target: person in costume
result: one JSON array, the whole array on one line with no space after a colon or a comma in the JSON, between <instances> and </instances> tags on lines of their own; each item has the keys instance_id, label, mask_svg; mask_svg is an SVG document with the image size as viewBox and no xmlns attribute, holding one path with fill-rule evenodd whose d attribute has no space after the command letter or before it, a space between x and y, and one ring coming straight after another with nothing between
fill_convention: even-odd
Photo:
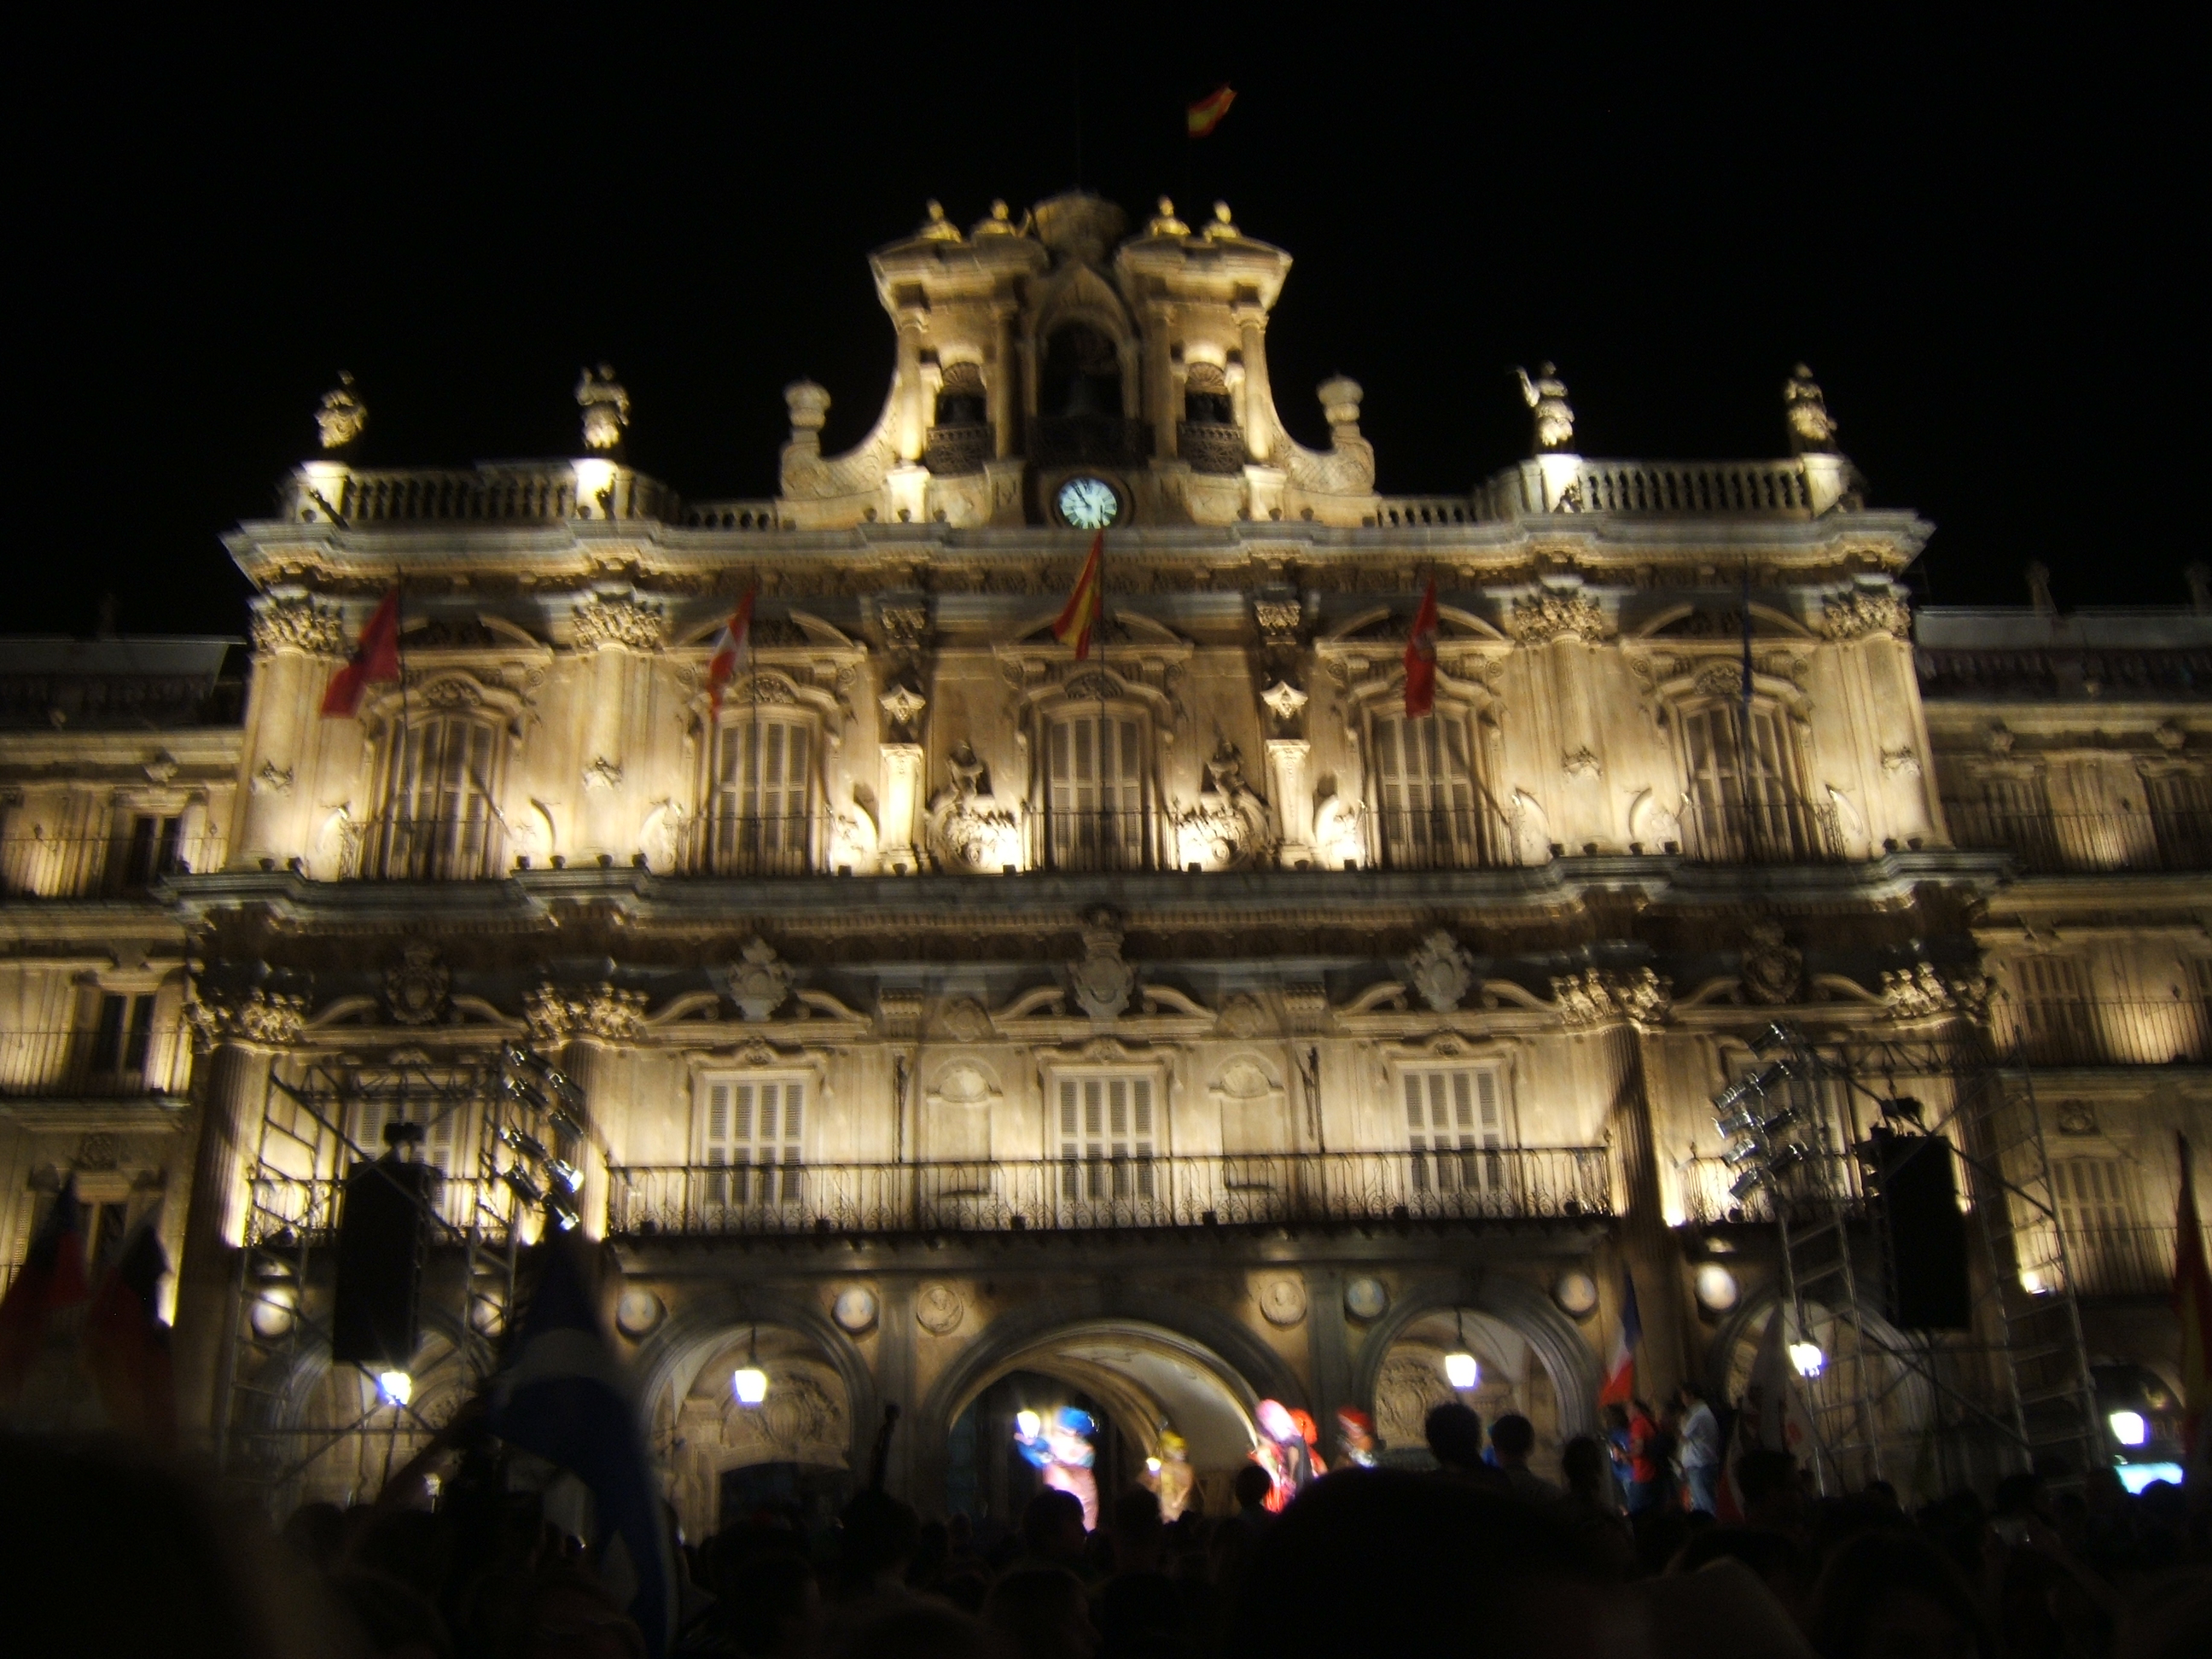
<instances>
[{"instance_id":1,"label":"person in costume","mask_svg":"<svg viewBox=\"0 0 2212 1659\"><path fill-rule=\"evenodd\" d=\"M1157 1495L1162 1520L1169 1525L1176 1522L1187 1508L1194 1486L1195 1474L1188 1461L1187 1443L1183 1437L1171 1430L1164 1430L1160 1434L1159 1456L1148 1460L1142 1483Z\"/></svg>"},{"instance_id":2,"label":"person in costume","mask_svg":"<svg viewBox=\"0 0 2212 1659\"><path fill-rule=\"evenodd\" d=\"M1251 1455L1252 1460L1267 1473L1272 1486L1263 1505L1272 1513L1280 1513L1313 1478L1312 1461L1304 1434L1290 1410L1274 1400L1261 1400L1255 1413L1261 1437Z\"/></svg>"},{"instance_id":3,"label":"person in costume","mask_svg":"<svg viewBox=\"0 0 2212 1659\"><path fill-rule=\"evenodd\" d=\"M1096 1454L1089 1438L1097 1430L1094 1418L1078 1407L1060 1407L1048 1417L1026 1410L1017 1413L1017 1446L1025 1459L1041 1470L1046 1486L1073 1495L1082 1505L1085 1532L1096 1530L1098 1518L1098 1500L1094 1467Z\"/></svg>"},{"instance_id":4,"label":"person in costume","mask_svg":"<svg viewBox=\"0 0 2212 1659\"><path fill-rule=\"evenodd\" d=\"M1344 1466L1371 1468L1378 1466L1378 1445L1375 1437L1372 1420L1369 1414L1354 1407L1346 1406L1338 1410L1337 1423Z\"/></svg>"}]
</instances>

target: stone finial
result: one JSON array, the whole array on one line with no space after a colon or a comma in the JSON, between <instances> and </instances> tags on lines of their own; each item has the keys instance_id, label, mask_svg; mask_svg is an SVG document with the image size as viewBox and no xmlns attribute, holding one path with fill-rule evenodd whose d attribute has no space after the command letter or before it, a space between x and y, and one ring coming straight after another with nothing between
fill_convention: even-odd
<instances>
[{"instance_id":1,"label":"stone finial","mask_svg":"<svg viewBox=\"0 0 2212 1659\"><path fill-rule=\"evenodd\" d=\"M813 381L802 380L787 385L783 392L794 445L811 441L818 448L820 433L831 404L831 396L826 389Z\"/></svg>"},{"instance_id":2,"label":"stone finial","mask_svg":"<svg viewBox=\"0 0 2212 1659\"><path fill-rule=\"evenodd\" d=\"M349 372L340 371L337 386L324 394L314 417L319 436L320 447L325 453L341 450L356 441L368 423L368 410L355 390L354 378Z\"/></svg>"},{"instance_id":3,"label":"stone finial","mask_svg":"<svg viewBox=\"0 0 2212 1659\"><path fill-rule=\"evenodd\" d=\"M1784 389L1785 419L1793 454L1836 454L1834 436L1838 426L1826 409L1823 392L1807 364L1797 363Z\"/></svg>"},{"instance_id":4,"label":"stone finial","mask_svg":"<svg viewBox=\"0 0 2212 1659\"><path fill-rule=\"evenodd\" d=\"M1341 374L1322 382L1316 392L1334 437L1359 437L1358 420L1364 392L1358 382Z\"/></svg>"},{"instance_id":5,"label":"stone finial","mask_svg":"<svg viewBox=\"0 0 2212 1659\"><path fill-rule=\"evenodd\" d=\"M2051 571L2041 561L2033 561L2027 567L2025 576L2033 608L2041 616L2056 617L2057 611L2051 584Z\"/></svg>"},{"instance_id":6,"label":"stone finial","mask_svg":"<svg viewBox=\"0 0 2212 1659\"><path fill-rule=\"evenodd\" d=\"M963 240L959 228L947 219L944 208L938 200L933 198L927 202L925 221L916 233L917 240L936 241L960 242Z\"/></svg>"},{"instance_id":7,"label":"stone finial","mask_svg":"<svg viewBox=\"0 0 2212 1659\"><path fill-rule=\"evenodd\" d=\"M598 454L617 449L623 441L623 431L630 422L630 404L625 389L617 379L611 365L602 362L596 371L586 366L575 389L574 398L581 410L582 437L586 448Z\"/></svg>"},{"instance_id":8,"label":"stone finial","mask_svg":"<svg viewBox=\"0 0 2212 1659\"><path fill-rule=\"evenodd\" d=\"M971 234L978 237L1018 235L1021 229L1012 219L1008 204L1004 199L993 199L987 216L972 228Z\"/></svg>"},{"instance_id":9,"label":"stone finial","mask_svg":"<svg viewBox=\"0 0 2212 1659\"><path fill-rule=\"evenodd\" d=\"M1212 222L1207 225L1204 234L1208 240L1241 240L1241 233L1233 220L1229 204L1224 201L1217 201L1212 207Z\"/></svg>"},{"instance_id":10,"label":"stone finial","mask_svg":"<svg viewBox=\"0 0 2212 1659\"><path fill-rule=\"evenodd\" d=\"M2192 563L2185 568L2184 574L2190 596L2191 609L2199 614L2212 613L2212 567L2200 562Z\"/></svg>"},{"instance_id":11,"label":"stone finial","mask_svg":"<svg viewBox=\"0 0 2212 1659\"><path fill-rule=\"evenodd\" d=\"M1534 451L1538 453L1570 452L1573 447L1575 414L1568 400L1568 392L1553 363L1544 361L1533 378L1524 368L1514 369L1525 402L1533 413Z\"/></svg>"},{"instance_id":12,"label":"stone finial","mask_svg":"<svg viewBox=\"0 0 2212 1659\"><path fill-rule=\"evenodd\" d=\"M1146 234L1154 237L1188 237L1191 234L1190 227L1176 216L1174 204L1170 198L1162 195L1158 200L1158 214L1147 222Z\"/></svg>"}]
</instances>

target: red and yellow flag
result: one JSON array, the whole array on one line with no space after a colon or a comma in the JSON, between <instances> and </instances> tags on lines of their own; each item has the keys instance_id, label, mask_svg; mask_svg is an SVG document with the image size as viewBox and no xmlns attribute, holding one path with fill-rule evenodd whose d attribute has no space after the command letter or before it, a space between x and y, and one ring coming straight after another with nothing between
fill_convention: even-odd
<instances>
[{"instance_id":1,"label":"red and yellow flag","mask_svg":"<svg viewBox=\"0 0 2212 1659\"><path fill-rule=\"evenodd\" d=\"M1053 633L1062 643L1070 646L1078 661L1088 658L1095 625L1103 613L1103 558L1104 530L1097 532L1082 570L1061 613L1053 625Z\"/></svg>"},{"instance_id":2,"label":"red and yellow flag","mask_svg":"<svg viewBox=\"0 0 2212 1659\"><path fill-rule=\"evenodd\" d=\"M1186 111L1188 132L1191 138L1208 137L1225 117L1237 95L1233 88L1224 84L1206 96L1188 105Z\"/></svg>"},{"instance_id":3,"label":"red and yellow flag","mask_svg":"<svg viewBox=\"0 0 2212 1659\"><path fill-rule=\"evenodd\" d=\"M2208 1267L2204 1243L2196 1208L2190 1149L2187 1140L2177 1133L2180 1176L2177 1214L2177 1246L2173 1297L2180 1336L2180 1378L2183 1389L2185 1458L2193 1466L2204 1455L2209 1421L2212 1421L2212 1267Z\"/></svg>"}]
</instances>

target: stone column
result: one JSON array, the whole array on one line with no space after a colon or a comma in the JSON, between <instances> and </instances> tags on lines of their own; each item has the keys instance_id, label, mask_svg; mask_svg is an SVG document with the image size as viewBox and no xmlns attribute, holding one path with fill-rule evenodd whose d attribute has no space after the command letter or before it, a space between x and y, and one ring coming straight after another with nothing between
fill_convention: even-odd
<instances>
[{"instance_id":1,"label":"stone column","mask_svg":"<svg viewBox=\"0 0 2212 1659\"><path fill-rule=\"evenodd\" d=\"M643 764L646 756L629 757L629 738L640 722L633 721L632 695L643 678L634 671L641 655L659 652L665 640L665 617L659 606L642 601L628 585L614 584L595 587L574 607L572 623L582 720L578 747L574 755L574 785L581 789L576 849L586 856L606 854L618 865L628 865L639 848L640 815L635 805L639 787L625 779L625 767L632 758Z\"/></svg>"},{"instance_id":2,"label":"stone column","mask_svg":"<svg viewBox=\"0 0 2212 1659\"><path fill-rule=\"evenodd\" d=\"M240 1191L253 1158L276 1054L298 1036L305 1006L298 1000L256 991L240 998L203 1000L191 1007L199 1035L209 1046L204 1083L200 1086L192 1176L188 1194L174 1320L175 1387L180 1437L186 1447L206 1447L221 1431L222 1387L233 1333L237 1252L243 1222Z\"/></svg>"},{"instance_id":3,"label":"stone column","mask_svg":"<svg viewBox=\"0 0 2212 1659\"><path fill-rule=\"evenodd\" d=\"M1148 321L1145 349L1146 404L1154 427L1152 453L1157 459L1174 458L1179 412L1175 405L1175 379L1171 367L1170 332L1175 318L1172 307L1154 307Z\"/></svg>"},{"instance_id":4,"label":"stone column","mask_svg":"<svg viewBox=\"0 0 2212 1659\"><path fill-rule=\"evenodd\" d=\"M621 1091L620 1048L641 1033L646 995L602 984L583 997L571 995L550 985L542 986L526 997L526 1012L533 1047L549 1057L557 1053L559 1067L580 1094L588 1143L577 1152L581 1182L579 1195L580 1225L588 1238L604 1238L608 1226L609 1152L619 1160L627 1142L629 1101Z\"/></svg>"},{"instance_id":5,"label":"stone column","mask_svg":"<svg viewBox=\"0 0 2212 1659\"><path fill-rule=\"evenodd\" d=\"M878 861L884 869L895 873L915 873L920 863L915 848L915 826L921 798L924 752L921 744L912 743L886 743L880 745L882 821Z\"/></svg>"},{"instance_id":6,"label":"stone column","mask_svg":"<svg viewBox=\"0 0 2212 1659\"><path fill-rule=\"evenodd\" d=\"M943 1448L919 1449L915 1438L921 1429L916 1415L919 1403L916 1285L911 1279L898 1276L880 1282L876 1376L879 1402L898 1404L902 1416L890 1443L885 1486L892 1494L914 1498L918 1474L923 1468L943 1468ZM941 1506L943 1493L921 1495ZM867 1425L871 1444L879 1423ZM856 1472L864 1482L868 1471Z\"/></svg>"},{"instance_id":7,"label":"stone column","mask_svg":"<svg viewBox=\"0 0 2212 1659\"><path fill-rule=\"evenodd\" d=\"M1236 306L1234 313L1240 327L1244 376L1245 435L1249 459L1255 463L1266 463L1271 450L1273 403L1263 342L1267 313L1255 302L1248 301Z\"/></svg>"},{"instance_id":8,"label":"stone column","mask_svg":"<svg viewBox=\"0 0 2212 1659\"><path fill-rule=\"evenodd\" d=\"M921 313L907 309L898 316L896 347L896 389L898 399L891 435L900 463L916 463L922 453L930 413L926 405L927 393L921 374L921 355L923 325Z\"/></svg>"},{"instance_id":9,"label":"stone column","mask_svg":"<svg viewBox=\"0 0 2212 1659\"><path fill-rule=\"evenodd\" d=\"M994 457L1002 459L1015 453L1019 447L1020 365L1012 326L1013 313L1012 307L994 306L993 313L993 358L986 384L987 415L994 431Z\"/></svg>"},{"instance_id":10,"label":"stone column","mask_svg":"<svg viewBox=\"0 0 2212 1659\"><path fill-rule=\"evenodd\" d=\"M1280 861L1284 868L1310 867L1316 855L1312 842L1312 800L1306 778L1306 767L1310 750L1310 742L1303 738L1274 738L1267 740L1266 748L1282 834Z\"/></svg>"},{"instance_id":11,"label":"stone column","mask_svg":"<svg viewBox=\"0 0 2212 1659\"><path fill-rule=\"evenodd\" d=\"M331 673L347 643L337 607L318 603L304 587L278 586L255 602L250 627L256 653L244 765L246 789L241 821L232 829L229 863L250 868L263 857L281 865L292 855L312 857L317 849L303 843L308 830L299 823L300 802L314 793L311 781L323 736L317 711ZM374 811L372 802L356 799L353 817L362 822ZM343 739L357 740L357 728L345 721Z\"/></svg>"},{"instance_id":12,"label":"stone column","mask_svg":"<svg viewBox=\"0 0 2212 1659\"><path fill-rule=\"evenodd\" d=\"M1323 1267L1307 1271L1309 1364L1313 1412L1321 1428L1323 1457L1333 1460L1339 1452L1334 1442L1334 1413L1340 1407L1352 1403L1350 1343L1344 1308L1344 1273L1338 1267Z\"/></svg>"}]
</instances>

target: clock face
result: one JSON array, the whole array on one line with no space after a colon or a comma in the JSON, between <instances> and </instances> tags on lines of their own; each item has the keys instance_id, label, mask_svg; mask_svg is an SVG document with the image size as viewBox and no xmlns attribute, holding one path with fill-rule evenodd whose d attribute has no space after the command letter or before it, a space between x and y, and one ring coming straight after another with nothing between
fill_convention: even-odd
<instances>
[{"instance_id":1,"label":"clock face","mask_svg":"<svg viewBox=\"0 0 2212 1659\"><path fill-rule=\"evenodd\" d=\"M1104 480L1092 477L1078 477L1063 483L1054 497L1057 512L1065 524L1079 530L1099 531L1111 525L1120 512L1120 499L1115 489Z\"/></svg>"}]
</instances>

